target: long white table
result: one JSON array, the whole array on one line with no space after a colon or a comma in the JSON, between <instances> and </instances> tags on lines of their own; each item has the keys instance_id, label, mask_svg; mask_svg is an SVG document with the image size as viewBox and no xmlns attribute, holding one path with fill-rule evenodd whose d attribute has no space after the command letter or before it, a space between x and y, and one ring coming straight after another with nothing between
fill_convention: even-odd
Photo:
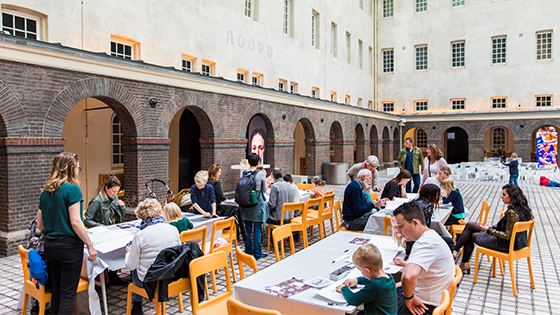
<instances>
[{"instance_id":1,"label":"long white table","mask_svg":"<svg viewBox=\"0 0 560 315\"><path fill-rule=\"evenodd\" d=\"M234 284L233 289L235 298L245 303L253 306L278 310L282 315L295 314L324 314L343 315L347 312L353 312L356 308L345 303L333 303L329 305L329 300L317 294L321 289L311 288L287 298L281 297L266 290L264 286L271 286L294 277L304 281L320 276L328 279L331 272L347 264L344 258L350 258L359 245L349 243L355 238L372 238L373 244L380 248L383 255L384 265L389 264L396 253L403 249L398 248L390 237L374 235L367 235L349 232L338 232L289 257Z\"/></svg>"}]
</instances>

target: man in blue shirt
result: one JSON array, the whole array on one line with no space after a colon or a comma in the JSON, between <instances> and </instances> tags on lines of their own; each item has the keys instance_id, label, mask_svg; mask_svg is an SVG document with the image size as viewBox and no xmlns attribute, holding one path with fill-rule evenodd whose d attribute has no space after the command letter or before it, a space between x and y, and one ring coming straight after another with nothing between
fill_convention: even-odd
<instances>
[{"instance_id":1,"label":"man in blue shirt","mask_svg":"<svg viewBox=\"0 0 560 315\"><path fill-rule=\"evenodd\" d=\"M356 231L363 231L369 218L370 212L373 208L378 208L384 206L386 202L386 199L381 199L373 203L367 204L363 196L364 187L367 191L371 188L372 180L372 174L370 170L366 169L363 169L358 172L357 178L347 186L344 192L344 196L343 209L342 213L344 222L342 224L346 229Z\"/></svg>"},{"instance_id":2,"label":"man in blue shirt","mask_svg":"<svg viewBox=\"0 0 560 315\"><path fill-rule=\"evenodd\" d=\"M414 146L411 138L407 137L404 141L405 148L400 151L398 158L398 165L401 171L404 170L408 170L412 176L412 181L409 181L406 186L406 193L417 193L419 189L420 185L420 175L423 168L423 156L421 151L418 147ZM412 189L412 182L414 182L414 186Z\"/></svg>"}]
</instances>

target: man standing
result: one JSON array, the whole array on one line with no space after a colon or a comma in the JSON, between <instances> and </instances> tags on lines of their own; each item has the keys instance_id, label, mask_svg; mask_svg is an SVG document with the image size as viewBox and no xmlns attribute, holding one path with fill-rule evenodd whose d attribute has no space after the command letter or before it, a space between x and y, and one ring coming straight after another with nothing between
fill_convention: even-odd
<instances>
[{"instance_id":1,"label":"man standing","mask_svg":"<svg viewBox=\"0 0 560 315\"><path fill-rule=\"evenodd\" d=\"M373 203L367 204L363 196L363 191L364 189L368 191L371 187L372 181L372 174L370 170L366 169L362 169L357 173L357 178L346 187L344 192L343 213L343 222L342 224L346 229L356 231L363 231L369 218L370 212L373 208L380 207L385 205L386 199L381 199Z\"/></svg>"},{"instance_id":2,"label":"man standing","mask_svg":"<svg viewBox=\"0 0 560 315\"><path fill-rule=\"evenodd\" d=\"M270 197L268 201L269 213L269 217L267 223L271 224L280 225L281 218L282 212L282 207L284 203L292 203L294 199L294 191L291 185L285 181L284 182L283 175L281 169L274 169L272 173L274 177L275 181L271 188ZM293 211L285 213L285 214L283 223L289 223L294 216L294 212Z\"/></svg>"},{"instance_id":3,"label":"man standing","mask_svg":"<svg viewBox=\"0 0 560 315\"><path fill-rule=\"evenodd\" d=\"M433 310L440 304L444 290L449 290L455 273L455 266L453 258L448 246L438 233L426 226L424 213L414 201L399 206L393 213L396 221L395 233L401 234L406 241L415 241L411 253L402 274L402 286L397 289L398 314L432 314Z\"/></svg>"},{"instance_id":4,"label":"man standing","mask_svg":"<svg viewBox=\"0 0 560 315\"><path fill-rule=\"evenodd\" d=\"M417 147L413 145L412 139L409 137L404 140L405 149L404 147L400 152L398 158L398 165L401 171L403 170L407 170L411 173L412 177L412 181L409 181L406 186L406 193L416 193L419 191L420 183L420 175L423 168L423 156L421 150ZM414 182L414 188L411 187L412 182Z\"/></svg>"},{"instance_id":5,"label":"man standing","mask_svg":"<svg viewBox=\"0 0 560 315\"><path fill-rule=\"evenodd\" d=\"M369 169L372 174L373 187L373 191L377 191L379 192L383 190L378 186L378 177L377 166L379 165L379 161L377 157L373 155L368 156L364 162L355 164L347 171L346 175L347 181L345 182L349 183L353 182L356 178L359 171L365 169Z\"/></svg>"}]
</instances>

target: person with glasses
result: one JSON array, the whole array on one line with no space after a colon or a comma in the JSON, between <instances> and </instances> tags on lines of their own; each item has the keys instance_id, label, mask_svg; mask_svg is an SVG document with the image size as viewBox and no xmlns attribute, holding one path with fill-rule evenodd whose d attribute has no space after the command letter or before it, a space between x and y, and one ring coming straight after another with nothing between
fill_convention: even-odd
<instances>
[{"instance_id":1,"label":"person with glasses","mask_svg":"<svg viewBox=\"0 0 560 315\"><path fill-rule=\"evenodd\" d=\"M378 185L378 181L379 181L378 177L377 166L379 165L379 161L377 157L373 155L367 157L366 161L354 165L348 170L346 174L347 178L347 183L350 183L356 180L358 174L360 170L367 169L372 173L372 190L380 192L382 189Z\"/></svg>"},{"instance_id":2,"label":"person with glasses","mask_svg":"<svg viewBox=\"0 0 560 315\"><path fill-rule=\"evenodd\" d=\"M424 160L424 165L422 179L420 187L423 185L428 178L438 175L442 166L448 166L447 161L443 158L443 154L441 150L434 144L429 144L427 150L427 156Z\"/></svg>"}]
</instances>

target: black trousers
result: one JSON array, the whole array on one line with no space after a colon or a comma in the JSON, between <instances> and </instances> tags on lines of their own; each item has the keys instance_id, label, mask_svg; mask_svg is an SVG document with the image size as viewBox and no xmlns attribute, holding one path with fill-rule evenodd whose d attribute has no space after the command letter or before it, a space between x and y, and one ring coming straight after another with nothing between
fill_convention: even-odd
<instances>
[{"instance_id":1,"label":"black trousers","mask_svg":"<svg viewBox=\"0 0 560 315\"><path fill-rule=\"evenodd\" d=\"M73 315L77 289L80 278L80 274L83 260L84 246L83 242L78 238L71 237L55 240L46 239L44 246L45 255L47 259L47 265L49 276L52 282L52 286L51 291L52 295L51 306L51 314L59 314L64 315L69 314Z\"/></svg>"},{"instance_id":2,"label":"black trousers","mask_svg":"<svg viewBox=\"0 0 560 315\"><path fill-rule=\"evenodd\" d=\"M398 313L396 314L403 315L412 315L412 314L406 305L406 301L403 294L402 287L398 287L400 288L397 288L397 297ZM428 305L424 305L428 308L423 315L431 315L437 306Z\"/></svg>"}]
</instances>

